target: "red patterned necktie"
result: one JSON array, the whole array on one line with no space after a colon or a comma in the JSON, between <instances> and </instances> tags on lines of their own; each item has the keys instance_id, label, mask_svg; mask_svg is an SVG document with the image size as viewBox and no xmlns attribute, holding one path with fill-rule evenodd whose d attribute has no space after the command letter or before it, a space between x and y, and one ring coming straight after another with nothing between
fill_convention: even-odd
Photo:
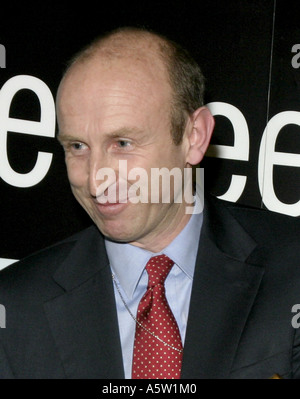
<instances>
[{"instance_id":1,"label":"red patterned necktie","mask_svg":"<svg viewBox=\"0 0 300 399\"><path fill-rule=\"evenodd\" d=\"M165 292L164 282L173 265L173 261L165 255L158 255L150 259L146 266L146 269L149 277L147 290L140 302L138 308L133 357L132 374L132 379L179 379L180 375L182 358L182 345L178 326L166 299Z\"/></svg>"}]
</instances>

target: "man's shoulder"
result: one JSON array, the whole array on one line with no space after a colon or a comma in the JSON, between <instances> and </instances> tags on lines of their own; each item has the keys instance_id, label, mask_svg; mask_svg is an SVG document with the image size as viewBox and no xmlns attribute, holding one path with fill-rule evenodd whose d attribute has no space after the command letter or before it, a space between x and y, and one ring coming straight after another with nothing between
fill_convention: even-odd
<instances>
[{"instance_id":1,"label":"man's shoulder","mask_svg":"<svg viewBox=\"0 0 300 399\"><path fill-rule=\"evenodd\" d=\"M299 218L275 212L265 209L252 207L245 205L224 201L222 201L230 213L240 221L244 225L253 230L257 230L263 234L267 233L267 234L272 236L283 235L290 235L300 238L300 220Z\"/></svg>"},{"instance_id":2,"label":"man's shoulder","mask_svg":"<svg viewBox=\"0 0 300 399\"><path fill-rule=\"evenodd\" d=\"M264 209L252 207L245 205L222 200L215 197L209 199L211 211L211 214L216 213L220 220L215 220L215 224L227 217L227 226L230 226L230 218L236 221L242 228L259 246L275 250L289 251L298 250L297 256L299 257L300 243L300 218L274 212Z\"/></svg>"},{"instance_id":3,"label":"man's shoulder","mask_svg":"<svg viewBox=\"0 0 300 399\"><path fill-rule=\"evenodd\" d=\"M209 216L206 221L206 231L210 238L222 252L232 259L242 260L244 265L262 268L264 269L264 283L268 293L280 287L280 293L285 296L285 287L291 287L293 283L293 295L292 292L290 298L296 298L300 287L300 219L286 215L265 210L246 206L213 198L207 205Z\"/></svg>"},{"instance_id":4,"label":"man's shoulder","mask_svg":"<svg viewBox=\"0 0 300 399\"><path fill-rule=\"evenodd\" d=\"M2 284L18 284L19 280L25 280L28 278L32 279L34 276L39 277L43 276L45 280L48 276L53 274L57 268L64 260L68 255L74 246L81 241L87 240L92 236L96 234L97 230L93 225L87 228L70 236L51 245L46 248L39 250L12 264L0 271L0 289Z\"/></svg>"},{"instance_id":5,"label":"man's shoulder","mask_svg":"<svg viewBox=\"0 0 300 399\"><path fill-rule=\"evenodd\" d=\"M272 226L282 226L282 228L287 226L291 227L295 227L300 225L300 218L290 216L285 214L279 213L262 208L247 205L235 202L226 201L210 195L206 199L214 206L212 207L216 209L221 207L227 209L230 214L242 222L256 226L262 223L265 223Z\"/></svg>"}]
</instances>

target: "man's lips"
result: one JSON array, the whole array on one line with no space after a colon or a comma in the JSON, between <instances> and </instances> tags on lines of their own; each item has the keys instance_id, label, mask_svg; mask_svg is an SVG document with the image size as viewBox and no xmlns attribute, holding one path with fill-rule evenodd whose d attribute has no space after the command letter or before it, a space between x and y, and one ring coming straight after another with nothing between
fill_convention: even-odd
<instances>
[{"instance_id":1,"label":"man's lips","mask_svg":"<svg viewBox=\"0 0 300 399\"><path fill-rule=\"evenodd\" d=\"M96 204L97 205L105 207L108 206L115 206L120 205L125 203L126 205L127 201L123 202L108 202L108 201L104 203L100 202L97 201Z\"/></svg>"},{"instance_id":2,"label":"man's lips","mask_svg":"<svg viewBox=\"0 0 300 399\"><path fill-rule=\"evenodd\" d=\"M128 201L124 202L107 202L103 203L96 201L94 203L96 207L98 212L104 216L111 216L116 215L122 211L123 211L123 209L127 207L128 203Z\"/></svg>"},{"instance_id":3,"label":"man's lips","mask_svg":"<svg viewBox=\"0 0 300 399\"><path fill-rule=\"evenodd\" d=\"M136 196L135 192L131 193L130 193L126 191L126 192L114 194L110 196L108 195L104 196L100 196L95 199L95 202L100 205L106 206L122 204L127 203L131 201L131 198L135 198Z\"/></svg>"},{"instance_id":4,"label":"man's lips","mask_svg":"<svg viewBox=\"0 0 300 399\"><path fill-rule=\"evenodd\" d=\"M127 195L125 196L119 197L117 196L109 198L105 197L99 197L95 199L95 203L101 205L105 206L116 205L125 203L129 202L129 199Z\"/></svg>"}]
</instances>

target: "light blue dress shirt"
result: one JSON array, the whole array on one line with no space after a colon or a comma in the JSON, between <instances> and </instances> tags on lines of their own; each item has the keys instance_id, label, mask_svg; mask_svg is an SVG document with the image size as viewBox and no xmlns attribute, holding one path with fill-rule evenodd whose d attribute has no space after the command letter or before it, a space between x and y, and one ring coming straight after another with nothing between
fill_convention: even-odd
<instances>
[{"instance_id":1,"label":"light blue dress shirt","mask_svg":"<svg viewBox=\"0 0 300 399\"><path fill-rule=\"evenodd\" d=\"M160 252L166 255L174 261L174 265L171 270L165 282L166 296L170 307L178 324L182 341L184 344L186 330L192 284L197 253L200 234L202 223L202 213L197 214L192 214L190 220L180 233L165 249ZM113 242L106 240L105 243L112 272L121 294L132 314L136 316L138 305L142 297L147 289L148 277L145 267L147 263L152 256L159 255L129 244L125 244ZM116 287L114 286L123 359L125 378L131 379L131 372L134 340L136 323L131 316L125 306Z\"/></svg>"}]
</instances>

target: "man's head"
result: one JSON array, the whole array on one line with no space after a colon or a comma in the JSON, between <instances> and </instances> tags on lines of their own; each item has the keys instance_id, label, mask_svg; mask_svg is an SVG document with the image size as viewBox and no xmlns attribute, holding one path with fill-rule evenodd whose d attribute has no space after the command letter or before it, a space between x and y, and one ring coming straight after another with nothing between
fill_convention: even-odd
<instances>
[{"instance_id":1,"label":"man's head","mask_svg":"<svg viewBox=\"0 0 300 399\"><path fill-rule=\"evenodd\" d=\"M120 184L107 179L105 188L99 191L100 172L109 167L120 177L120 161L126 162L128 173L136 168L143 169L148 177L146 186L150 185L150 176L153 168L184 169L200 162L207 148L213 127L213 118L207 109L202 106L203 80L200 70L187 54L176 45L159 36L143 30L131 29L125 29L116 31L97 40L75 57L67 71L59 87L57 101L58 107L59 137L65 149L68 174L73 193L105 236L117 241L129 242L154 251L159 250L176 236L188 221L189 216L185 214L185 203L175 203L176 192L173 183L170 203L152 203L150 197L153 187L149 188L149 202L136 204L114 200L107 204L100 204L99 198L112 186L120 192ZM124 180L127 188L134 185L133 177Z\"/></svg>"},{"instance_id":2,"label":"man's head","mask_svg":"<svg viewBox=\"0 0 300 399\"><path fill-rule=\"evenodd\" d=\"M130 57L137 52L144 50L147 56L150 46L158 59L160 59L167 71L167 77L173 93L170 108L170 114L171 132L175 145L181 142L185 126L188 116L204 104L204 88L205 80L199 65L183 47L159 34L138 28L126 27L110 32L96 39L84 49L74 56L70 62L69 67L78 62L84 62L98 54L101 48L102 56L115 58L127 56Z\"/></svg>"}]
</instances>

